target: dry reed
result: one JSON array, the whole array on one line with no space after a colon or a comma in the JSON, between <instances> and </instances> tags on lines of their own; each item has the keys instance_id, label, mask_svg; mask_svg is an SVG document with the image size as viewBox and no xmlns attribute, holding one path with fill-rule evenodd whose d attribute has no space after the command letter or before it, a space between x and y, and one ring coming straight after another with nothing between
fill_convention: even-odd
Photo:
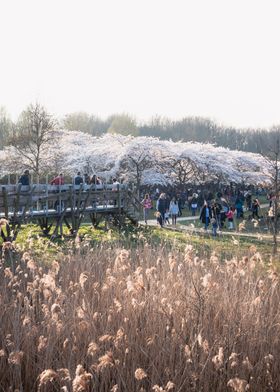
<instances>
[{"instance_id":1,"label":"dry reed","mask_svg":"<svg viewBox=\"0 0 280 392\"><path fill-rule=\"evenodd\" d=\"M22 256L13 272L2 259L0 270L0 391L48 392L53 391L75 392L104 391L181 391L280 391L280 321L279 300L280 295L278 273L272 268L263 268L261 256L252 247L250 255L240 260L234 259L221 263L218 256L214 254L208 259L199 259L191 245L183 251L167 252L164 247L155 249L146 244L134 250L121 249L104 245L96 249L85 250L81 244L78 251L52 263L49 268L42 268L27 252Z\"/></svg>"}]
</instances>

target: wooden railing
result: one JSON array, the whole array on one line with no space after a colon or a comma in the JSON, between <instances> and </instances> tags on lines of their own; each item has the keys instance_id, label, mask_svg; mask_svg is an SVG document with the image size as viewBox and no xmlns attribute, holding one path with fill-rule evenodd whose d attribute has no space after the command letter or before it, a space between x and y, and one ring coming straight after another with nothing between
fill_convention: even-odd
<instances>
[{"instance_id":1,"label":"wooden railing","mask_svg":"<svg viewBox=\"0 0 280 392\"><path fill-rule=\"evenodd\" d=\"M67 225L71 232L76 233L79 228L84 216L87 214L95 225L102 217L111 214L118 218L118 222L122 222L124 215L128 216L135 224L138 221L141 209L140 203L132 191L126 185L122 184L117 186L113 184L97 185L98 184L86 185L87 184L75 185L70 184L62 185L54 185L42 184L26 186L20 184L16 185L2 185L0 189L0 218L6 218L14 227L13 229L19 228L23 222L34 221L38 221L45 234L49 234L51 226L55 225L55 230L54 235L61 231L63 222Z\"/></svg>"}]
</instances>

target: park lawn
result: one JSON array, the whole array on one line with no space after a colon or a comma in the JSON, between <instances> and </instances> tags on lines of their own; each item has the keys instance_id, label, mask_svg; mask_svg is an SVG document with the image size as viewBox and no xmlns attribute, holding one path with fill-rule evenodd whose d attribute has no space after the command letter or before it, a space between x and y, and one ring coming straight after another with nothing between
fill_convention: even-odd
<instances>
[{"instance_id":1,"label":"park lawn","mask_svg":"<svg viewBox=\"0 0 280 392\"><path fill-rule=\"evenodd\" d=\"M203 233L195 233L178 231L173 229L164 229L154 228L150 238L153 241L160 243L160 240L167 244L172 244L177 247L184 247L191 244L196 250L200 257L211 255L214 252L219 255L221 260L234 257L234 256L239 258L245 256L250 256L253 250L260 252L266 261L270 261L272 250L272 243L261 239L243 237L223 236L212 237L210 230L207 234Z\"/></svg>"}]
</instances>

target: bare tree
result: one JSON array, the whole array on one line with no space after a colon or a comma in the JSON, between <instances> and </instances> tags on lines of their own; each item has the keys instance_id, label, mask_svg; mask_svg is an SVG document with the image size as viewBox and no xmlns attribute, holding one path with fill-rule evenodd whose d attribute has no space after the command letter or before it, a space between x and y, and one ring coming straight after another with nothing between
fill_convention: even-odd
<instances>
[{"instance_id":1,"label":"bare tree","mask_svg":"<svg viewBox=\"0 0 280 392\"><path fill-rule=\"evenodd\" d=\"M54 131L56 122L52 116L46 111L44 107L37 103L34 105L30 105L21 115L16 127L10 140L10 144L14 147L16 153L20 159L24 159L26 168L34 172L38 183L43 166L46 167L46 163L43 159L47 150L54 141L55 132Z\"/></svg>"},{"instance_id":2,"label":"bare tree","mask_svg":"<svg viewBox=\"0 0 280 392\"><path fill-rule=\"evenodd\" d=\"M0 149L1 149L7 144L10 133L12 129L12 122L7 113L4 107L0 107Z\"/></svg>"}]
</instances>

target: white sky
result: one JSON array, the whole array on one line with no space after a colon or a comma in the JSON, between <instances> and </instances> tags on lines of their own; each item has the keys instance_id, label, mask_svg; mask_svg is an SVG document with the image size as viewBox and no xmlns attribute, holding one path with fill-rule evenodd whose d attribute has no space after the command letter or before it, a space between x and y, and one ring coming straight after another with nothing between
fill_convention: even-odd
<instances>
[{"instance_id":1,"label":"white sky","mask_svg":"<svg viewBox=\"0 0 280 392\"><path fill-rule=\"evenodd\" d=\"M82 110L104 117L110 114L126 112L134 115L139 119L147 119L156 114L176 118L192 115L208 116L222 123L235 126L270 126L280 122L280 61L279 48L280 26L278 0L129 0L0 0L0 102L14 118L30 103L38 101L46 106L48 110L57 115Z\"/></svg>"}]
</instances>

